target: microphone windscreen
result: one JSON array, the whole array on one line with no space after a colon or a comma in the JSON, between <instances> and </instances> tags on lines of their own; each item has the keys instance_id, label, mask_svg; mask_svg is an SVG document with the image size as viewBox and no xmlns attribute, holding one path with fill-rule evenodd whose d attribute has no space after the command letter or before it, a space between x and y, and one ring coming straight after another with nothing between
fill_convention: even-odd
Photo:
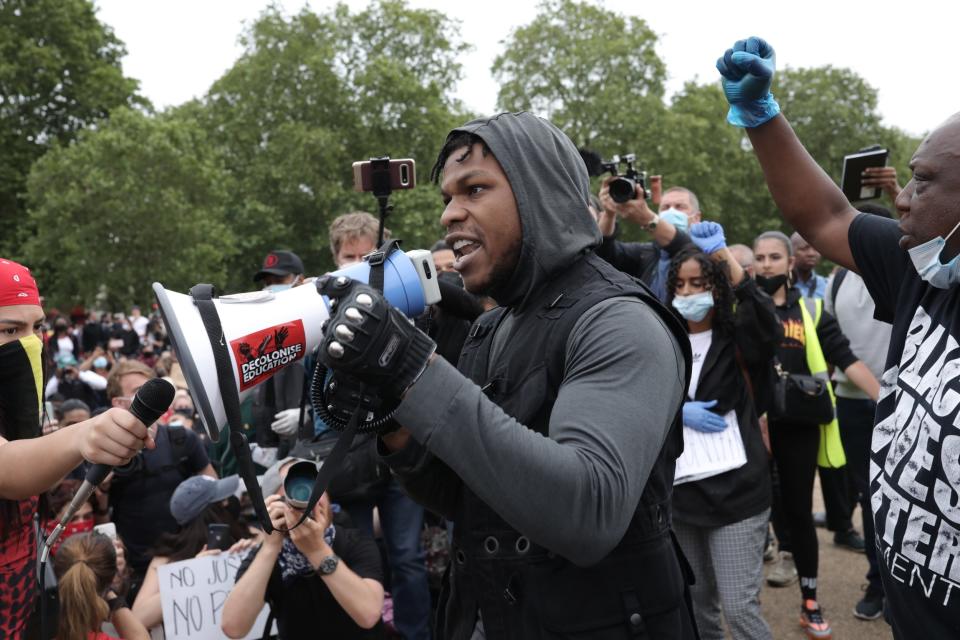
<instances>
[{"instance_id":1,"label":"microphone windscreen","mask_svg":"<svg viewBox=\"0 0 960 640\"><path fill-rule=\"evenodd\" d=\"M594 151L584 148L579 148L578 150L586 166L588 174L589 175L594 177L599 176L603 173L603 169L602 165L603 161L601 156Z\"/></svg>"},{"instance_id":2,"label":"microphone windscreen","mask_svg":"<svg viewBox=\"0 0 960 640\"><path fill-rule=\"evenodd\" d=\"M162 378L154 378L146 382L136 393L130 407L130 412L139 420L148 427L159 419L167 410L173 401L176 390L172 384Z\"/></svg>"}]
</instances>

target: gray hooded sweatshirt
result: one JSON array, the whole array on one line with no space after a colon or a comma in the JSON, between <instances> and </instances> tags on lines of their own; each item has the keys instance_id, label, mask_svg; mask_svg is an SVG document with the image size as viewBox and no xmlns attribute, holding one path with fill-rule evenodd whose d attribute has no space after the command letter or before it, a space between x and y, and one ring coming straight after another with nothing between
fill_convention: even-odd
<instances>
[{"instance_id":1,"label":"gray hooded sweatshirt","mask_svg":"<svg viewBox=\"0 0 960 640\"><path fill-rule=\"evenodd\" d=\"M451 515L461 481L512 526L536 543L583 567L595 563L611 552L624 535L686 390L683 352L657 314L635 297L604 300L589 310L577 322L567 341L564 376L549 420L549 438L531 430L503 412L476 384L438 357L405 395L395 418L414 435L407 448L384 457L413 497L440 514ZM510 282L490 294L510 311L495 333L490 361L510 357L511 350L525 348L510 341L511 328L533 316L525 306L533 292L601 242L599 231L587 209L589 183L584 165L573 143L549 122L526 112L473 121L462 128L483 138L509 179L520 215L523 238L518 264Z\"/></svg>"}]
</instances>

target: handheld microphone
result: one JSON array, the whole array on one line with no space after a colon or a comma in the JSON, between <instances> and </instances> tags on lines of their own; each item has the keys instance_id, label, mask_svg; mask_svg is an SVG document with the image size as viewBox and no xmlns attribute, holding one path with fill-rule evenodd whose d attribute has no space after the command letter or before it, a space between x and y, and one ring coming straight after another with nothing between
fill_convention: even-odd
<instances>
[{"instance_id":1,"label":"handheld microphone","mask_svg":"<svg viewBox=\"0 0 960 640\"><path fill-rule=\"evenodd\" d=\"M171 383L159 378L148 380L137 392L129 409L130 413L146 426L150 426L168 409L174 398L176 390ZM51 548L59 538L67 524L82 504L86 502L97 486L102 483L113 467L103 464L94 464L88 471L84 480L57 526L46 540L40 562L45 562Z\"/></svg>"}]
</instances>

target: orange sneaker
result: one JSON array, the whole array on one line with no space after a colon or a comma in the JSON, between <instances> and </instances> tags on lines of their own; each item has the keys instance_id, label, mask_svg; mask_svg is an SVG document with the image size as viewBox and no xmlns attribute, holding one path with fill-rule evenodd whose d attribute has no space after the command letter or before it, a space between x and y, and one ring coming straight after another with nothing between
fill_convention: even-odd
<instances>
[{"instance_id":1,"label":"orange sneaker","mask_svg":"<svg viewBox=\"0 0 960 640\"><path fill-rule=\"evenodd\" d=\"M832 638L832 631L830 626L823 616L817 601L808 599L804 601L801 609L800 620L800 624L809 638L816 640L827 640Z\"/></svg>"}]
</instances>

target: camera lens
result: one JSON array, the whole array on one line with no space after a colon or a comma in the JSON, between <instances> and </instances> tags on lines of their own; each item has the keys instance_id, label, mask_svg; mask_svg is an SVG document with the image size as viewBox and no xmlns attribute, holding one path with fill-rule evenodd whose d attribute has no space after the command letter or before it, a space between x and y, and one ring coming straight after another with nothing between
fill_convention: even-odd
<instances>
[{"instance_id":1,"label":"camera lens","mask_svg":"<svg viewBox=\"0 0 960 640\"><path fill-rule=\"evenodd\" d=\"M307 461L300 461L291 466L284 481L284 492L288 503L296 509L305 509L308 504L318 472L315 463Z\"/></svg>"},{"instance_id":2,"label":"camera lens","mask_svg":"<svg viewBox=\"0 0 960 640\"><path fill-rule=\"evenodd\" d=\"M616 202L623 203L636 198L636 185L634 181L628 178L620 176L616 178L609 183L609 192L612 199Z\"/></svg>"}]
</instances>

